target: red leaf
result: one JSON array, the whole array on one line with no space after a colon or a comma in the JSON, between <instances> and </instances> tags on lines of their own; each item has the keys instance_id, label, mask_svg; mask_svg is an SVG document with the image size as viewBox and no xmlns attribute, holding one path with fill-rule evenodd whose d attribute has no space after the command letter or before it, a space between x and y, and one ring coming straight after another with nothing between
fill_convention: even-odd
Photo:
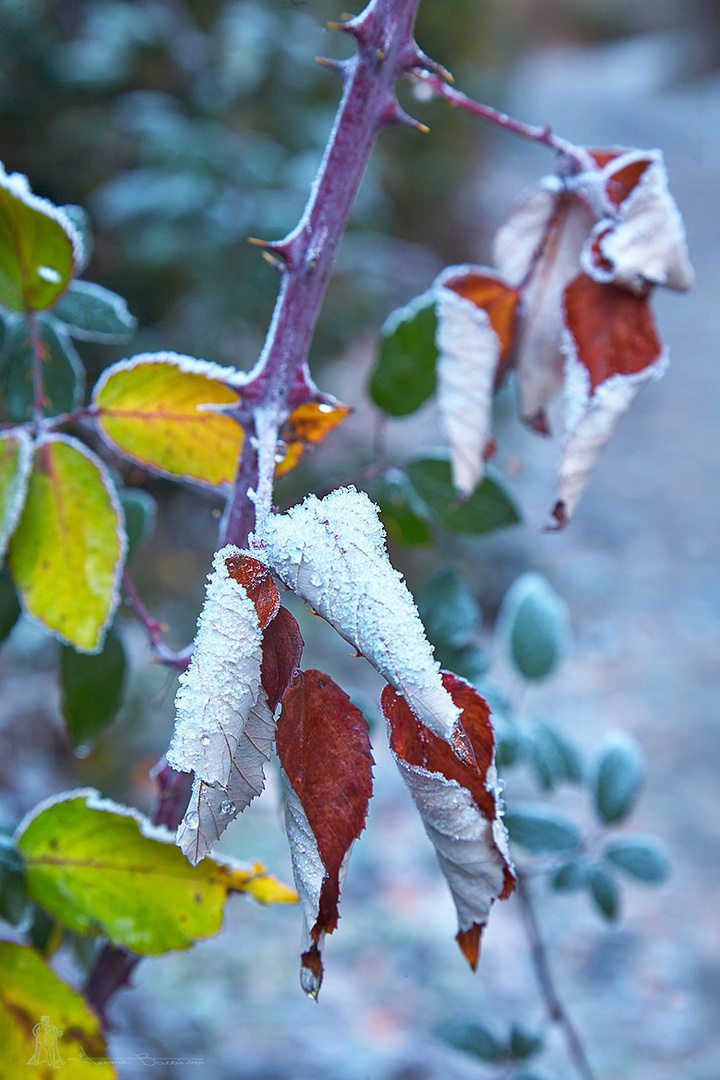
<instances>
[{"instance_id":1,"label":"red leaf","mask_svg":"<svg viewBox=\"0 0 720 1080\"><path fill-rule=\"evenodd\" d=\"M577 350L577 356L589 374L591 391L615 374L629 375L641 372L656 361L662 352L662 346L656 332L651 311L646 297L636 295L619 286L597 282L585 274L581 274L565 289L564 302L566 324Z\"/></svg>"},{"instance_id":2,"label":"red leaf","mask_svg":"<svg viewBox=\"0 0 720 1080\"><path fill-rule=\"evenodd\" d=\"M519 293L497 277L490 274L483 274L471 271L453 278L443 278L443 284L487 312L491 326L500 339L501 349L498 373L498 382L504 374L508 357L514 336Z\"/></svg>"},{"instance_id":3,"label":"red leaf","mask_svg":"<svg viewBox=\"0 0 720 1080\"><path fill-rule=\"evenodd\" d=\"M497 898L506 898L514 888L514 876L506 849L505 831L498 814L494 754L494 737L487 704L471 685L453 674L443 673L443 684L462 711L461 723L474 755L457 756L445 740L439 738L414 716L404 699L389 685L382 693L382 707L389 724L391 748L433 843L456 904L459 922L458 943L473 969L477 964L481 934L492 905Z\"/></svg>"},{"instance_id":4,"label":"red leaf","mask_svg":"<svg viewBox=\"0 0 720 1080\"><path fill-rule=\"evenodd\" d=\"M362 713L330 677L314 669L297 674L285 696L277 727L277 748L286 800L286 821L296 884L303 908L306 924L300 981L307 992L316 997L322 978L320 951L323 935L335 929L338 919L338 903L348 852L364 827L368 802L372 792L372 759L366 721Z\"/></svg>"},{"instance_id":5,"label":"red leaf","mask_svg":"<svg viewBox=\"0 0 720 1080\"><path fill-rule=\"evenodd\" d=\"M281 606L275 618L266 628L263 635L262 648L261 682L267 696L269 708L274 712L292 681L299 666L304 644L297 621L287 609Z\"/></svg>"},{"instance_id":6,"label":"red leaf","mask_svg":"<svg viewBox=\"0 0 720 1080\"><path fill-rule=\"evenodd\" d=\"M651 159L645 159L641 158L623 166L615 172L611 172L606 181L606 191L608 199L616 206L620 206L636 186L645 171L651 163Z\"/></svg>"},{"instance_id":7,"label":"red leaf","mask_svg":"<svg viewBox=\"0 0 720 1080\"><path fill-rule=\"evenodd\" d=\"M265 629L277 614L280 604L279 593L268 567L248 554L228 556L225 561L229 576L243 587L256 608L261 629Z\"/></svg>"}]
</instances>

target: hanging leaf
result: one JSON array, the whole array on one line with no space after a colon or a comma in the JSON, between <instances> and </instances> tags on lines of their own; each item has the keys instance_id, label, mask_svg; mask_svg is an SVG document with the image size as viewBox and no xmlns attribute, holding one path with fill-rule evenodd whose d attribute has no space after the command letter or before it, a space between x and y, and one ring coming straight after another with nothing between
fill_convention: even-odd
<instances>
[{"instance_id":1,"label":"hanging leaf","mask_svg":"<svg viewBox=\"0 0 720 1080\"><path fill-rule=\"evenodd\" d=\"M599 757L594 783L595 806L599 817L603 823L613 825L618 824L625 820L632 810L638 798L645 778L646 770L645 760L635 740L626 732L618 732L608 739Z\"/></svg>"},{"instance_id":2,"label":"hanging leaf","mask_svg":"<svg viewBox=\"0 0 720 1080\"><path fill-rule=\"evenodd\" d=\"M277 728L277 746L285 804L285 819L293 865L294 877L304 915L302 949L301 984L307 994L316 998L322 979L322 945L325 934L337 928L339 896L344 880L350 849L364 828L368 802L372 793L372 760L367 723L362 713L330 677L315 669L298 673L284 697Z\"/></svg>"},{"instance_id":3,"label":"hanging leaf","mask_svg":"<svg viewBox=\"0 0 720 1080\"><path fill-rule=\"evenodd\" d=\"M459 712L441 683L439 670L412 598L399 573L390 564L385 547L384 532L378 518L378 510L365 493L342 487L319 501L313 494L286 514L270 516L261 540L264 558L287 586L302 597L371 663L391 684L404 693L411 708L429 727L444 738L452 738Z\"/></svg>"},{"instance_id":4,"label":"hanging leaf","mask_svg":"<svg viewBox=\"0 0 720 1080\"><path fill-rule=\"evenodd\" d=\"M573 514L603 447L613 434L622 415L628 410L644 383L663 374L667 361L667 355L657 335L647 299L612 284L600 284L582 273L565 291L566 339L566 420L567 436L558 478L559 498L552 513L556 527L564 527Z\"/></svg>"},{"instance_id":5,"label":"hanging leaf","mask_svg":"<svg viewBox=\"0 0 720 1080\"><path fill-rule=\"evenodd\" d=\"M506 1048L500 1040L485 1026L473 1021L455 1018L439 1024L436 1030L436 1035L448 1045L473 1057L486 1062L501 1062L505 1056Z\"/></svg>"},{"instance_id":6,"label":"hanging leaf","mask_svg":"<svg viewBox=\"0 0 720 1080\"><path fill-rule=\"evenodd\" d=\"M452 480L450 463L443 457L415 459L406 464L406 471L415 491L434 514L442 527L452 533L479 535L516 523L520 520L517 510L499 484L486 476L468 499L461 502Z\"/></svg>"},{"instance_id":7,"label":"hanging leaf","mask_svg":"<svg viewBox=\"0 0 720 1080\"><path fill-rule=\"evenodd\" d=\"M43 411L45 416L55 416L75 410L82 402L85 383L84 367L64 327L49 316L37 316L36 323L42 354ZM24 422L33 418L33 352L30 327L27 319L20 315L11 315L6 322L6 332L0 362L0 393L4 413L12 422Z\"/></svg>"},{"instance_id":8,"label":"hanging leaf","mask_svg":"<svg viewBox=\"0 0 720 1080\"><path fill-rule=\"evenodd\" d=\"M66 326L71 336L78 339L112 343L126 341L136 329L137 321L130 313L122 297L99 285L88 282L75 280L70 283L67 289L52 308L52 315Z\"/></svg>"},{"instance_id":9,"label":"hanging leaf","mask_svg":"<svg viewBox=\"0 0 720 1080\"><path fill-rule=\"evenodd\" d=\"M226 827L264 788L264 766L270 757L274 735L273 719L261 681L261 627L257 610L245 587L236 579L244 574L241 551L229 545L215 555L189 669L181 675L177 697L175 728L166 760L176 770L195 774L189 806L177 832L177 843L194 865L207 853Z\"/></svg>"},{"instance_id":10,"label":"hanging leaf","mask_svg":"<svg viewBox=\"0 0 720 1080\"><path fill-rule=\"evenodd\" d=\"M378 506L381 520L390 541L407 546L422 546L432 543L433 535L423 515L427 516L427 510L420 501L404 473L397 469L390 469L381 479L373 490L374 500Z\"/></svg>"},{"instance_id":11,"label":"hanging leaf","mask_svg":"<svg viewBox=\"0 0 720 1080\"><path fill-rule=\"evenodd\" d=\"M64 289L77 269L76 264L82 257L82 245L80 237L67 215L48 201L32 194L26 178L19 173L7 174L0 164L0 304L14 311L41 310L50 306Z\"/></svg>"},{"instance_id":12,"label":"hanging leaf","mask_svg":"<svg viewBox=\"0 0 720 1080\"><path fill-rule=\"evenodd\" d=\"M462 728L473 752L462 761L446 741L439 738L411 712L406 701L389 685L382 693L382 709L390 728L390 746L401 774L421 815L425 829L435 848L440 866L449 886L457 909L459 926L458 944L473 969L477 966L481 935L495 899L508 897L514 886L514 874L507 850L507 837L498 809L499 795L494 760L494 740L487 704L473 688L455 675L444 673L442 682L461 712Z\"/></svg>"},{"instance_id":13,"label":"hanging leaf","mask_svg":"<svg viewBox=\"0 0 720 1080\"><path fill-rule=\"evenodd\" d=\"M471 495L484 475L485 450L492 434L492 398L499 374L506 363L513 337L519 294L510 288L491 271L481 267L448 267L436 280L437 296L437 341L439 356L437 364L438 404L442 421L450 444L453 485L466 497Z\"/></svg>"},{"instance_id":14,"label":"hanging leaf","mask_svg":"<svg viewBox=\"0 0 720 1080\"><path fill-rule=\"evenodd\" d=\"M598 201L601 215L582 251L582 268L598 282L616 282L644 296L650 285L659 285L683 291L693 288L694 276L687 250L683 221L668 188L667 176L661 151L628 150L612 157L597 175L588 177L588 193Z\"/></svg>"},{"instance_id":15,"label":"hanging leaf","mask_svg":"<svg viewBox=\"0 0 720 1080\"><path fill-rule=\"evenodd\" d=\"M408 415L415 411L434 393L436 384L435 364L437 359L435 297L434 291L430 291L392 314L382 328L379 355L370 380L370 394L374 402L389 415L396 416Z\"/></svg>"},{"instance_id":16,"label":"hanging leaf","mask_svg":"<svg viewBox=\"0 0 720 1080\"><path fill-rule=\"evenodd\" d=\"M107 470L100 460L76 439L62 435L46 434L37 444L24 510L10 544L9 565L24 608L57 637L84 652L99 652L119 599L119 582L123 567L126 544L119 501Z\"/></svg>"},{"instance_id":17,"label":"hanging leaf","mask_svg":"<svg viewBox=\"0 0 720 1080\"><path fill-rule=\"evenodd\" d=\"M114 365L104 372L93 391L93 406L99 431L108 444L147 468L164 475L214 486L232 483L243 440L243 430L234 419L217 411L217 407L238 404L239 393L226 384L238 378L234 370L172 353L142 354Z\"/></svg>"},{"instance_id":18,"label":"hanging leaf","mask_svg":"<svg viewBox=\"0 0 720 1080\"><path fill-rule=\"evenodd\" d=\"M294 468L309 448L321 442L329 433L349 416L352 410L327 396L327 400L318 402L312 401L303 404L294 409L281 429L278 447L278 456L283 455L276 466L275 477L279 478Z\"/></svg>"},{"instance_id":19,"label":"hanging leaf","mask_svg":"<svg viewBox=\"0 0 720 1080\"><path fill-rule=\"evenodd\" d=\"M93 655L79 653L69 646L60 646L60 682L61 696L60 711L65 721L68 733L74 746L89 746L113 719L121 705L123 680L125 669L125 656L122 644L116 633L112 630L106 635L102 651Z\"/></svg>"},{"instance_id":20,"label":"hanging leaf","mask_svg":"<svg viewBox=\"0 0 720 1080\"><path fill-rule=\"evenodd\" d=\"M566 191L560 178L550 176L542 179L515 204L506 222L497 232L493 246L493 259L502 279L522 287L522 316L518 327L514 363L517 369L522 417L529 426L544 434L550 433L546 410L563 386L563 356L561 347L563 291L570 281L577 276L580 263L580 254L593 223L592 215L573 194Z\"/></svg>"},{"instance_id":21,"label":"hanging leaf","mask_svg":"<svg viewBox=\"0 0 720 1080\"><path fill-rule=\"evenodd\" d=\"M668 877L669 867L667 855L662 846L652 837L629 836L606 843L603 853L604 858L628 876L639 882L652 885L661 883Z\"/></svg>"},{"instance_id":22,"label":"hanging leaf","mask_svg":"<svg viewBox=\"0 0 720 1080\"><path fill-rule=\"evenodd\" d=\"M556 669L566 650L569 637L569 618L566 604L558 597L544 577L534 573L526 573L517 578L504 598L498 618L498 631L514 665L521 675L528 680L539 680L547 677Z\"/></svg>"},{"instance_id":23,"label":"hanging leaf","mask_svg":"<svg viewBox=\"0 0 720 1080\"><path fill-rule=\"evenodd\" d=\"M304 645L298 624L293 615L285 607L280 607L275 617L264 630L262 644L261 682L267 696L269 708L274 711L281 702L299 667Z\"/></svg>"},{"instance_id":24,"label":"hanging leaf","mask_svg":"<svg viewBox=\"0 0 720 1080\"><path fill-rule=\"evenodd\" d=\"M4 941L0 945L0 965L3 975L0 985L0 1035L4 1075L8 1077L23 1077L29 1080L46 1080L56 1074L68 1080L81 1080L91 1074L101 1080L112 1080L117 1075L109 1057L98 1019L93 1013L82 996L60 980L37 952L30 948Z\"/></svg>"},{"instance_id":25,"label":"hanging leaf","mask_svg":"<svg viewBox=\"0 0 720 1080\"><path fill-rule=\"evenodd\" d=\"M264 903L293 902L295 894L269 877L258 863L251 869L210 859L193 868L173 843L171 833L152 824L136 811L100 798L94 790L68 792L37 807L20 825L15 841L24 861L28 894L64 926L80 934L104 934L112 943L146 956L189 947L196 940L210 936L220 930L226 898L230 892L245 892Z\"/></svg>"},{"instance_id":26,"label":"hanging leaf","mask_svg":"<svg viewBox=\"0 0 720 1080\"><path fill-rule=\"evenodd\" d=\"M571 860L558 867L551 879L551 885L557 892L577 892L588 884L589 869L587 863L580 860Z\"/></svg>"},{"instance_id":27,"label":"hanging leaf","mask_svg":"<svg viewBox=\"0 0 720 1080\"><path fill-rule=\"evenodd\" d=\"M18 523L24 506L33 460L33 443L27 432L22 429L18 429L0 433L0 559L4 556L10 539Z\"/></svg>"}]
</instances>

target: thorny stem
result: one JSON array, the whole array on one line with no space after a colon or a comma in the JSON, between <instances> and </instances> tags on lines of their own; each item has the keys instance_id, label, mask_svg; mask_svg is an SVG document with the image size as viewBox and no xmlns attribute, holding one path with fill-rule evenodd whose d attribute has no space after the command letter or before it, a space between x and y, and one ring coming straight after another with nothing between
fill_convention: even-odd
<instances>
[{"instance_id":1,"label":"thorny stem","mask_svg":"<svg viewBox=\"0 0 720 1080\"><path fill-rule=\"evenodd\" d=\"M564 1035L569 1055L579 1074L585 1080L595 1080L595 1076L589 1063L584 1045L561 1000L558 993L528 886L523 873L517 873L516 891L523 922L529 940L533 964L542 995L546 1005L550 1019L561 1027Z\"/></svg>"},{"instance_id":2,"label":"thorny stem","mask_svg":"<svg viewBox=\"0 0 720 1080\"><path fill-rule=\"evenodd\" d=\"M391 123L416 124L402 112L395 98L394 85L399 73L411 70L440 69L420 51L411 35L419 0L372 0L360 15L338 27L355 37L359 52L344 62L325 61L342 75L344 91L320 168L301 219L295 229L281 241L260 244L279 261L282 281L266 342L256 366L250 374L243 395L258 419L262 417L262 430L257 430L259 461L252 463L249 453L239 469L221 531L221 542L245 545L254 520L247 507L249 490L254 492L256 514L255 531L258 536L271 508L275 446L278 430L293 407L307 400L310 387L306 365L310 344L339 244L375 139L382 128Z\"/></svg>"},{"instance_id":3,"label":"thorny stem","mask_svg":"<svg viewBox=\"0 0 720 1080\"><path fill-rule=\"evenodd\" d=\"M482 119L522 137L526 138L548 147L563 157L580 172L592 167L592 161L586 150L554 134L549 125L540 126L527 124L489 106L475 101L451 85L437 73L418 70L410 74L451 104L461 108L477 118Z\"/></svg>"}]
</instances>

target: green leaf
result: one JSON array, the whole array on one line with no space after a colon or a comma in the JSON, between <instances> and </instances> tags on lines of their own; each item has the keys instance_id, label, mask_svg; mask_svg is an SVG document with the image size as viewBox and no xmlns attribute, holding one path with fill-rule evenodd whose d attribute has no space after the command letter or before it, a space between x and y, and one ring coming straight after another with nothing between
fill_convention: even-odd
<instances>
[{"instance_id":1,"label":"green leaf","mask_svg":"<svg viewBox=\"0 0 720 1080\"><path fill-rule=\"evenodd\" d=\"M25 890L24 871L22 859L10 838L0 834L0 917L13 926L17 926L25 920L28 906L28 901Z\"/></svg>"},{"instance_id":2,"label":"green leaf","mask_svg":"<svg viewBox=\"0 0 720 1080\"><path fill-rule=\"evenodd\" d=\"M24 860L27 894L67 928L78 933L103 934L115 944L146 956L189 947L195 940L212 935L220 929L225 901L229 892L247 892L261 902L293 902L295 894L268 876L259 864L249 869L207 858L194 868L183 856L169 831L156 828L138 813L100 798L96 791L69 792L40 806L21 825L15 842Z\"/></svg>"},{"instance_id":3,"label":"green leaf","mask_svg":"<svg viewBox=\"0 0 720 1080\"><path fill-rule=\"evenodd\" d=\"M73 411L81 404L84 391L85 377L84 368L67 332L62 325L49 317L38 316L36 320L37 328L42 345L43 413L47 416L54 416ZM33 383L32 372L33 356L30 326L25 316L13 315L7 319L5 340L0 360L0 395L5 414L12 422L25 422L33 418Z\"/></svg>"},{"instance_id":4,"label":"green leaf","mask_svg":"<svg viewBox=\"0 0 720 1080\"><path fill-rule=\"evenodd\" d=\"M502 1060L505 1054L505 1047L486 1027L473 1021L457 1020L449 1020L439 1025L436 1029L436 1034L442 1041L456 1049L464 1052L483 1061L494 1062Z\"/></svg>"},{"instance_id":5,"label":"green leaf","mask_svg":"<svg viewBox=\"0 0 720 1080\"><path fill-rule=\"evenodd\" d=\"M66 204L59 208L70 223L80 241L81 251L76 248L75 254L76 268L76 275L82 274L90 261L93 253L94 244L89 216L83 207L73 204Z\"/></svg>"},{"instance_id":6,"label":"green leaf","mask_svg":"<svg viewBox=\"0 0 720 1080\"><path fill-rule=\"evenodd\" d=\"M505 814L503 819L512 842L533 853L543 853L568 851L580 848L582 841L582 836L577 826L563 815L548 807L529 805L520 807L516 806Z\"/></svg>"},{"instance_id":7,"label":"green leaf","mask_svg":"<svg viewBox=\"0 0 720 1080\"><path fill-rule=\"evenodd\" d=\"M669 871L669 862L665 850L654 838L638 836L630 836L607 843L603 852L605 858L624 873L637 881L649 884L660 884L667 878Z\"/></svg>"},{"instance_id":8,"label":"green leaf","mask_svg":"<svg viewBox=\"0 0 720 1080\"><path fill-rule=\"evenodd\" d=\"M585 887L588 879L588 868L586 863L579 860L571 860L559 867L552 876L551 883L552 888L559 892L575 892Z\"/></svg>"},{"instance_id":9,"label":"green leaf","mask_svg":"<svg viewBox=\"0 0 720 1080\"><path fill-rule=\"evenodd\" d=\"M24 608L60 639L85 652L99 652L119 599L119 582L125 554L125 540L118 498L108 472L100 460L78 441L68 436L46 435L37 446L23 514L10 543L9 566Z\"/></svg>"},{"instance_id":10,"label":"green leaf","mask_svg":"<svg viewBox=\"0 0 720 1080\"><path fill-rule=\"evenodd\" d=\"M537 721L528 727L528 733L531 744L531 763L539 783L544 790L553 790L559 782L565 781L579 783L582 778L582 767L579 752L572 743L551 725L541 721Z\"/></svg>"},{"instance_id":11,"label":"green leaf","mask_svg":"<svg viewBox=\"0 0 720 1080\"><path fill-rule=\"evenodd\" d=\"M569 625L566 605L553 591L547 581L540 574L526 573L517 578L504 598L498 618L498 632L506 647L514 666L525 679L532 680L545 678L554 671L566 650L569 633Z\"/></svg>"},{"instance_id":12,"label":"green leaf","mask_svg":"<svg viewBox=\"0 0 720 1080\"><path fill-rule=\"evenodd\" d=\"M125 668L125 656L122 644L116 633L112 629L106 636L102 651L92 655L79 653L69 646L61 646L60 659L61 712L66 722L68 733L74 746L88 746L113 719L121 704L123 679Z\"/></svg>"},{"instance_id":13,"label":"green leaf","mask_svg":"<svg viewBox=\"0 0 720 1080\"><path fill-rule=\"evenodd\" d=\"M450 462L444 458L425 458L410 461L406 466L407 474L416 492L436 516L439 524L449 532L479 535L520 521L518 512L500 485L487 476L467 500L461 501L452 483Z\"/></svg>"},{"instance_id":14,"label":"green leaf","mask_svg":"<svg viewBox=\"0 0 720 1080\"><path fill-rule=\"evenodd\" d=\"M33 447L31 438L23 429L0 433L0 557L4 556L9 540L17 525L24 506L33 459Z\"/></svg>"},{"instance_id":15,"label":"green leaf","mask_svg":"<svg viewBox=\"0 0 720 1080\"><path fill-rule=\"evenodd\" d=\"M526 1060L538 1052L542 1046L543 1039L540 1036L529 1031L519 1024L513 1024L511 1029L509 1046L510 1054L515 1060Z\"/></svg>"},{"instance_id":16,"label":"green leaf","mask_svg":"<svg viewBox=\"0 0 720 1080\"><path fill-rule=\"evenodd\" d=\"M379 507L381 519L391 541L407 546L422 546L432 543L433 535L426 522L418 511L427 512L405 475L398 470L392 469L384 476L373 492L374 500Z\"/></svg>"},{"instance_id":17,"label":"green leaf","mask_svg":"<svg viewBox=\"0 0 720 1080\"><path fill-rule=\"evenodd\" d=\"M130 313L122 297L99 285L83 281L75 280L70 283L68 288L52 308L52 315L66 326L72 337L101 342L124 342L131 337L137 325L137 321Z\"/></svg>"},{"instance_id":18,"label":"green leaf","mask_svg":"<svg viewBox=\"0 0 720 1080\"><path fill-rule=\"evenodd\" d=\"M435 646L447 646L458 649L466 645L476 632L480 621L480 611L478 603L461 577L453 568L447 567L436 572L417 597L417 606L429 640Z\"/></svg>"},{"instance_id":19,"label":"green leaf","mask_svg":"<svg viewBox=\"0 0 720 1080\"><path fill-rule=\"evenodd\" d=\"M434 293L426 293L405 307L394 312L382 328L378 359L371 375L369 390L372 398L379 407L392 416L403 416L414 412L434 393L436 385L435 365L438 354L435 338L437 324Z\"/></svg>"},{"instance_id":20,"label":"green leaf","mask_svg":"<svg viewBox=\"0 0 720 1080\"><path fill-rule=\"evenodd\" d=\"M595 776L594 788L595 806L600 820L606 824L617 824L625 820L635 805L645 777L646 768L644 758L635 740L627 733L619 732L610 738L600 755Z\"/></svg>"},{"instance_id":21,"label":"green leaf","mask_svg":"<svg viewBox=\"0 0 720 1080\"><path fill-rule=\"evenodd\" d=\"M40 955L32 949L3 941L0 945L0 965L3 975L0 985L0 1039L4 1076L32 1080L48 1080L56 1075L63 1080L86 1080L90 1074L100 1080L112 1080L116 1075L113 1066L107 1059L107 1049L99 1027L99 1021L81 995L59 980Z\"/></svg>"},{"instance_id":22,"label":"green leaf","mask_svg":"<svg viewBox=\"0 0 720 1080\"><path fill-rule=\"evenodd\" d=\"M157 518L157 504L154 498L146 491L139 489L126 489L119 493L124 515L125 527L128 541L127 562L151 539L154 532Z\"/></svg>"},{"instance_id":23,"label":"green leaf","mask_svg":"<svg viewBox=\"0 0 720 1080\"><path fill-rule=\"evenodd\" d=\"M14 311L41 310L50 306L65 288L76 269L76 259L81 253L81 241L68 217L51 203L32 194L25 177L15 173L8 176L0 164L0 304Z\"/></svg>"},{"instance_id":24,"label":"green leaf","mask_svg":"<svg viewBox=\"0 0 720 1080\"><path fill-rule=\"evenodd\" d=\"M619 915L619 895L614 879L602 867L592 867L588 873L588 885L591 896L597 909L607 921L615 921Z\"/></svg>"}]
</instances>

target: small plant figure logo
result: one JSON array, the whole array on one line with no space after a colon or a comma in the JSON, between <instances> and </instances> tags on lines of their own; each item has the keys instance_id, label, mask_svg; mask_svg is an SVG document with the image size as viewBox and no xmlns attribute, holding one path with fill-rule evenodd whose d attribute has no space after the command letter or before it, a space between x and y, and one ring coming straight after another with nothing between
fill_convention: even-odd
<instances>
[{"instance_id":1,"label":"small plant figure logo","mask_svg":"<svg viewBox=\"0 0 720 1080\"><path fill-rule=\"evenodd\" d=\"M51 1023L49 1016L44 1015L38 1024L34 1025L33 1032L36 1040L35 1051L27 1063L29 1065L47 1064L54 1068L58 1068L64 1064L58 1049L58 1039L63 1035L63 1031Z\"/></svg>"}]
</instances>

